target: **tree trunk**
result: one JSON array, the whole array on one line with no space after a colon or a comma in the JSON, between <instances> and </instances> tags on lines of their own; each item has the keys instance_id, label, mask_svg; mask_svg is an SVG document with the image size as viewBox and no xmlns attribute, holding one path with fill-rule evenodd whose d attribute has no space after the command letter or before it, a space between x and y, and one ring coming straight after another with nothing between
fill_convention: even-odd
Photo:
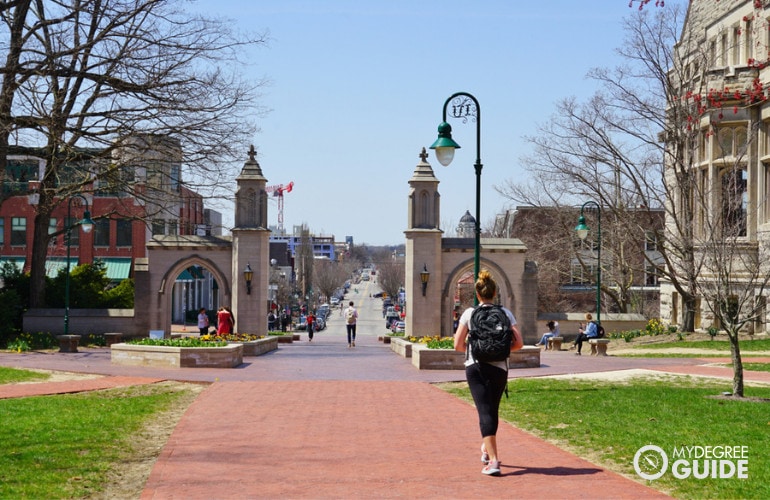
<instances>
[{"instance_id":1,"label":"tree trunk","mask_svg":"<svg viewBox=\"0 0 770 500\"><path fill-rule=\"evenodd\" d=\"M683 297L683 307L684 309L682 317L682 323L680 331L685 332L694 332L695 328L694 322L695 320L695 315L696 299L689 297Z\"/></svg>"},{"instance_id":2,"label":"tree trunk","mask_svg":"<svg viewBox=\"0 0 770 500\"><path fill-rule=\"evenodd\" d=\"M734 332L729 332L729 336L731 347L731 355L734 374L733 375L733 396L744 397L744 390L743 369L738 338L738 331Z\"/></svg>"}]
</instances>

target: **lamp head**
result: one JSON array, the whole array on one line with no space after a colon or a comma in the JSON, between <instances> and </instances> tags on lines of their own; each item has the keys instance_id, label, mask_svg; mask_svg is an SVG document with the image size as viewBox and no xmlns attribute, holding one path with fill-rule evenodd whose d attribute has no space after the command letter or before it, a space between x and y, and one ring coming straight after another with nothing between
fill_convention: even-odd
<instances>
[{"instance_id":1,"label":"lamp head","mask_svg":"<svg viewBox=\"0 0 770 500\"><path fill-rule=\"evenodd\" d=\"M438 127L438 138L430 147L430 149L434 149L438 160L443 166L448 166L453 159L455 150L462 147L454 141L451 136L451 125L446 122L442 122Z\"/></svg>"},{"instance_id":2,"label":"lamp head","mask_svg":"<svg viewBox=\"0 0 770 500\"><path fill-rule=\"evenodd\" d=\"M575 228L578 236L581 240L585 240L589 231L589 227L586 224L585 218L583 215L579 215L578 224Z\"/></svg>"},{"instance_id":3,"label":"lamp head","mask_svg":"<svg viewBox=\"0 0 770 500\"><path fill-rule=\"evenodd\" d=\"M83 219L79 223L81 226L84 233L90 233L94 225L94 221L91 219L91 215L89 210L85 210Z\"/></svg>"}]
</instances>

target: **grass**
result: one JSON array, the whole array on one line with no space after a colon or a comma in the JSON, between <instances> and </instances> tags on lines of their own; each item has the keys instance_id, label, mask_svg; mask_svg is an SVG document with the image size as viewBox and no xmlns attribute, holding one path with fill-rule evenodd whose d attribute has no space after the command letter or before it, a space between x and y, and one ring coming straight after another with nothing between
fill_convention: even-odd
<instances>
[{"instance_id":1,"label":"grass","mask_svg":"<svg viewBox=\"0 0 770 500\"><path fill-rule=\"evenodd\" d=\"M50 378L50 374L4 367L0 367L0 384L14 383L32 381L43 381Z\"/></svg>"},{"instance_id":2,"label":"grass","mask_svg":"<svg viewBox=\"0 0 770 500\"><path fill-rule=\"evenodd\" d=\"M749 446L749 479L675 479L670 471L658 480L646 484L680 498L770 498L770 441L768 414L770 403L709 398L731 389L729 381L719 382L672 376L664 379L637 379L632 383L550 379L516 379L509 382L509 399L503 398L500 411L501 418L592 461L645 483L634 471L633 460L636 451L644 445L657 444L671 456L675 446ZM465 384L445 387L451 392L468 401L472 401ZM746 390L749 396L770 397L770 388L752 388ZM502 443L502 450L511 445L510 455L515 458L515 444Z\"/></svg>"},{"instance_id":3,"label":"grass","mask_svg":"<svg viewBox=\"0 0 770 500\"><path fill-rule=\"evenodd\" d=\"M696 349L703 349L730 352L730 344L728 340L695 340L693 341L681 341L654 343L639 344L634 346L635 348L646 349L687 348ZM770 351L770 339L760 339L746 340L740 339L740 345L741 351Z\"/></svg>"},{"instance_id":4,"label":"grass","mask_svg":"<svg viewBox=\"0 0 770 500\"><path fill-rule=\"evenodd\" d=\"M0 400L0 441L4 450L0 455L0 498L76 498L97 496L105 487L111 472L130 457L136 433L158 413L168 408L187 392L175 386L157 384L78 394Z\"/></svg>"}]
</instances>

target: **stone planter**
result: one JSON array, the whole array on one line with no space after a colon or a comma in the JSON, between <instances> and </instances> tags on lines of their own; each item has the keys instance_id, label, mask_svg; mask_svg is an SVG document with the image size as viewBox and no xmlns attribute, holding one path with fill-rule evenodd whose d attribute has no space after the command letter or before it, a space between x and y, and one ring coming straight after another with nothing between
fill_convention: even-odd
<instances>
[{"instance_id":1,"label":"stone planter","mask_svg":"<svg viewBox=\"0 0 770 500\"><path fill-rule=\"evenodd\" d=\"M447 349L429 349L425 344L412 344L411 352L412 364L419 369L445 369L449 370L458 369L464 369L465 353ZM509 369L530 368L535 368L540 367L540 355L541 351L539 347L530 346L526 346L521 349L510 354L509 361ZM391 346L393 349L393 342Z\"/></svg>"},{"instance_id":2,"label":"stone planter","mask_svg":"<svg viewBox=\"0 0 770 500\"><path fill-rule=\"evenodd\" d=\"M275 336L269 336L261 339L245 342L228 342L229 345L243 345L243 356L258 356L277 349L278 347L279 337Z\"/></svg>"},{"instance_id":3,"label":"stone planter","mask_svg":"<svg viewBox=\"0 0 770 500\"><path fill-rule=\"evenodd\" d=\"M168 368L204 367L209 368L233 368L242 364L243 352L244 348L243 344L233 344L222 347L184 347L150 346L121 343L111 346L111 363L123 365Z\"/></svg>"},{"instance_id":4,"label":"stone planter","mask_svg":"<svg viewBox=\"0 0 770 500\"><path fill-rule=\"evenodd\" d=\"M77 353L79 341L81 337L80 335L59 335L56 337L59 342L60 349L59 352L66 353Z\"/></svg>"},{"instance_id":5,"label":"stone planter","mask_svg":"<svg viewBox=\"0 0 770 500\"><path fill-rule=\"evenodd\" d=\"M464 369L465 353L456 351L451 349L431 349L423 344L413 344L411 349L412 353L412 364L419 369L449 370L460 369Z\"/></svg>"},{"instance_id":6,"label":"stone planter","mask_svg":"<svg viewBox=\"0 0 770 500\"><path fill-rule=\"evenodd\" d=\"M290 334L286 334L284 335L280 335L268 336L268 338L274 338L276 339L278 343L292 343L294 339L294 335ZM297 336L297 340L299 340L299 336Z\"/></svg>"},{"instance_id":7,"label":"stone planter","mask_svg":"<svg viewBox=\"0 0 770 500\"><path fill-rule=\"evenodd\" d=\"M397 337L391 337L390 347L392 351L406 358L412 358L412 348L413 344L405 339Z\"/></svg>"}]
</instances>

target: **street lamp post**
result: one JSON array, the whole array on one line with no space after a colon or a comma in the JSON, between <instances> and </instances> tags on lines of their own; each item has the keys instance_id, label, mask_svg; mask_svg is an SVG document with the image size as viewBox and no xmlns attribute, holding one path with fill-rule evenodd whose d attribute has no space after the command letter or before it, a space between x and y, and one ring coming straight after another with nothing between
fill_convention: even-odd
<instances>
[{"instance_id":1,"label":"street lamp post","mask_svg":"<svg viewBox=\"0 0 770 500\"><path fill-rule=\"evenodd\" d=\"M74 226L79 225L82 227L84 233L90 233L93 227L93 220L91 219L88 201L83 195L75 194L69 198L68 203L67 219L66 222L68 225L66 232L67 244L67 250L65 268L66 272L65 285L65 301L64 324L64 335L69 335L69 317L70 295L70 266L71 244L71 234ZM76 198L80 198L85 205L84 218L75 224L70 224L71 218L72 201Z\"/></svg>"},{"instance_id":2,"label":"street lamp post","mask_svg":"<svg viewBox=\"0 0 770 500\"><path fill-rule=\"evenodd\" d=\"M479 103L473 95L465 92L458 92L448 98L443 107L442 122L438 127L438 138L429 148L435 150L438 161L444 166L449 166L454 156L454 151L461 147L451 138L451 127L447 121L447 110L451 101L452 105L452 117L461 119L466 124L469 118L476 123L476 160L474 165L476 180L475 205L475 218L474 235L475 239L474 250L474 283L478 278L480 267L480 234L481 180L482 167L481 158L481 116ZM474 296L474 304L478 305L478 298Z\"/></svg>"},{"instance_id":3,"label":"street lamp post","mask_svg":"<svg viewBox=\"0 0 770 500\"><path fill-rule=\"evenodd\" d=\"M583 214L584 210L587 205L592 205L596 207L597 211L597 254L596 277L596 320L599 325L601 322L601 205L591 200L584 203L581 207L580 215L578 219L578 225L574 228L578 236L581 240L585 240L589 231L585 218Z\"/></svg>"}]
</instances>

